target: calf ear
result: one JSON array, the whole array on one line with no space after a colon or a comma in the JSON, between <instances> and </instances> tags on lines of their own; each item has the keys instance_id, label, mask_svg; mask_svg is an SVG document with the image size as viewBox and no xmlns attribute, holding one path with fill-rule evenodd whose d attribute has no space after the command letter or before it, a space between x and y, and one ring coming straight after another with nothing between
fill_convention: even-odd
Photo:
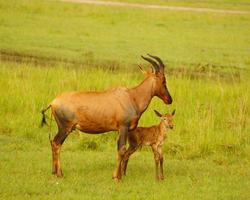
<instances>
[{"instance_id":1,"label":"calf ear","mask_svg":"<svg viewBox=\"0 0 250 200\"><path fill-rule=\"evenodd\" d=\"M154 110L155 114L159 117L163 117L162 116L158 111Z\"/></svg>"},{"instance_id":2,"label":"calf ear","mask_svg":"<svg viewBox=\"0 0 250 200\"><path fill-rule=\"evenodd\" d=\"M175 115L175 108L172 113L172 116Z\"/></svg>"}]
</instances>

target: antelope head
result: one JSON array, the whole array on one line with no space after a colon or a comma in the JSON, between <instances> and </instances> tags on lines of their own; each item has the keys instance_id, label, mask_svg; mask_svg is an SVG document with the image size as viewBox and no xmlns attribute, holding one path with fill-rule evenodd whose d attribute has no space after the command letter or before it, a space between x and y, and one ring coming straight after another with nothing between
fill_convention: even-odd
<instances>
[{"instance_id":1,"label":"antelope head","mask_svg":"<svg viewBox=\"0 0 250 200\"><path fill-rule=\"evenodd\" d=\"M152 64L152 72L147 72L143 71L141 67L140 68L143 73L147 76L153 76L155 80L154 89L155 95L162 99L165 104L171 104L172 102L172 98L168 90L167 85L166 78L164 74L164 70L165 66L162 61L159 57L148 54L146 54L150 57L147 57L141 56L142 58Z\"/></svg>"}]
</instances>

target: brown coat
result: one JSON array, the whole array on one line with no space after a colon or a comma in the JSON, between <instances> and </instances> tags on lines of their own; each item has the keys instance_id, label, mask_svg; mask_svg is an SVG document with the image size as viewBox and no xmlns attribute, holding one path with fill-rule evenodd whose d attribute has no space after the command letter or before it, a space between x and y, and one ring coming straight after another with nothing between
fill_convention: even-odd
<instances>
[{"instance_id":1,"label":"brown coat","mask_svg":"<svg viewBox=\"0 0 250 200\"><path fill-rule=\"evenodd\" d=\"M121 172L120 168L121 160L125 152L125 147L128 131L135 129L141 116L148 106L154 96L161 98L165 104L172 104L172 98L167 88L164 72L164 66L159 57L148 55L152 58L141 57L152 64L152 72L145 72L142 70L146 77L142 83L135 87L130 89L124 87L120 87L102 92L74 92L64 93L55 98L46 109L42 110L43 116L43 122L45 122L45 117L44 113L50 108L58 126L58 133L51 142L53 161L53 172L58 176L62 176L62 174L59 159L60 148L64 141L72 130L77 129L86 133L96 134L111 131L119 131L118 148L118 164L117 169L114 174L114 178L121 179Z\"/></svg>"},{"instance_id":2,"label":"brown coat","mask_svg":"<svg viewBox=\"0 0 250 200\"><path fill-rule=\"evenodd\" d=\"M122 173L126 175L126 171L129 158L138 148L144 145L149 146L151 146L154 155L156 167L156 180L160 180L164 179L163 170L163 159L162 146L167 136L167 133L168 129L172 129L173 127L173 122L172 120L175 113L175 111L172 112L172 114L168 114L162 115L157 111L154 112L161 118L161 122L157 125L156 125L149 127L139 127L134 130L130 131L128 135L129 147L125 154L122 165ZM159 172L159 163L160 165L160 175Z\"/></svg>"}]
</instances>

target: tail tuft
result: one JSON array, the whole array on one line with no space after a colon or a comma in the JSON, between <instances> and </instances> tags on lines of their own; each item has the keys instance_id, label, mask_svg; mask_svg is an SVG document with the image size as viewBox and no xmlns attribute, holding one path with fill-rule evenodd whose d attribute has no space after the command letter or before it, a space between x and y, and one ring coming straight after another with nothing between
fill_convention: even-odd
<instances>
[{"instance_id":1,"label":"tail tuft","mask_svg":"<svg viewBox=\"0 0 250 200\"><path fill-rule=\"evenodd\" d=\"M52 106L50 104L49 106L41 111L42 117L41 123L40 127L44 127L42 126L47 125L45 112Z\"/></svg>"},{"instance_id":2,"label":"tail tuft","mask_svg":"<svg viewBox=\"0 0 250 200\"><path fill-rule=\"evenodd\" d=\"M47 125L45 113L46 110L42 110L41 112L42 114L42 118L40 127L42 127L46 124Z\"/></svg>"}]
</instances>

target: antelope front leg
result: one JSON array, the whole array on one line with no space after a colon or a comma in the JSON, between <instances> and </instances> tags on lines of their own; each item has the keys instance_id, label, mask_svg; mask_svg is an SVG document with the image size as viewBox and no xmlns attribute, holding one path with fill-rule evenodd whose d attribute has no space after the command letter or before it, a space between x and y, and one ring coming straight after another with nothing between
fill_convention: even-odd
<instances>
[{"instance_id":1,"label":"antelope front leg","mask_svg":"<svg viewBox=\"0 0 250 200\"><path fill-rule=\"evenodd\" d=\"M128 128L126 127L122 127L119 131L118 148L117 162L117 166L113 173L113 178L115 181L119 181L121 179L122 175L121 163L122 163L126 150L126 143L128 131Z\"/></svg>"}]
</instances>

